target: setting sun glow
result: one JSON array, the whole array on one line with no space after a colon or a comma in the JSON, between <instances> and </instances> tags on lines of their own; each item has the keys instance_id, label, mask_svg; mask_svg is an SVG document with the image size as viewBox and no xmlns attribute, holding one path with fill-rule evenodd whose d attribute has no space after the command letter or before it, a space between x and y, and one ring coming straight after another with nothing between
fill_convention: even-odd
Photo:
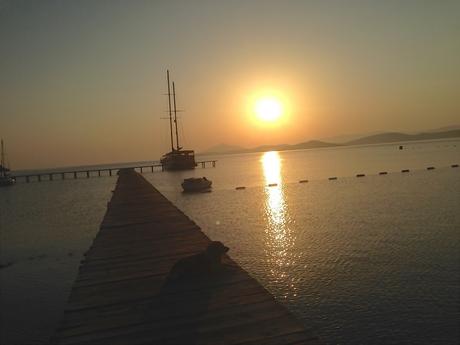
<instances>
[{"instance_id":1,"label":"setting sun glow","mask_svg":"<svg viewBox=\"0 0 460 345\"><path fill-rule=\"evenodd\" d=\"M258 118L263 121L269 122L273 122L282 116L283 110L282 105L280 101L274 98L263 98L256 101L255 106L255 112Z\"/></svg>"}]
</instances>

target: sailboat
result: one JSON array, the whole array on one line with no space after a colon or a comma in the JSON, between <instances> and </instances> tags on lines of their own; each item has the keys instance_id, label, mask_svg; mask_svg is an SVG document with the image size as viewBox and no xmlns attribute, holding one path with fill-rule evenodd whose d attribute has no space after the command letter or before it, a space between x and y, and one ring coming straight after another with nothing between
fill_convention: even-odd
<instances>
[{"instance_id":1,"label":"sailboat","mask_svg":"<svg viewBox=\"0 0 460 345\"><path fill-rule=\"evenodd\" d=\"M177 121L176 99L175 86L174 81L172 84L173 93L171 94L170 83L169 70L167 70L168 95L170 132L171 146L171 151L163 155L160 161L163 170L183 170L194 169L196 166L193 150L184 150L179 144L179 139ZM171 107L171 95L173 96L173 111ZM173 132L173 123L174 121L175 135ZM176 141L174 143L174 136Z\"/></svg>"},{"instance_id":2,"label":"sailboat","mask_svg":"<svg viewBox=\"0 0 460 345\"><path fill-rule=\"evenodd\" d=\"M13 185L16 182L14 177L10 176L10 169L7 168L5 163L5 159L4 146L3 139L1 139L1 152L0 173L0 187L9 186Z\"/></svg>"}]
</instances>

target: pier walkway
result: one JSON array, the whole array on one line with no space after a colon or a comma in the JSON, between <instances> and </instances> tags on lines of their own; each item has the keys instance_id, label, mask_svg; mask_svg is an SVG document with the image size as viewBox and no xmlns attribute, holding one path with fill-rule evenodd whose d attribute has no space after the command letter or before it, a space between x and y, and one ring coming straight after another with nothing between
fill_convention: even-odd
<instances>
[{"instance_id":1,"label":"pier walkway","mask_svg":"<svg viewBox=\"0 0 460 345\"><path fill-rule=\"evenodd\" d=\"M200 252L209 244L210 240L197 225L171 203L138 173L131 169L120 171L118 181L99 232L82 262L61 322L52 343L59 344L269 344L320 344L319 340L309 332L254 279L227 256L223 259L228 268L221 273L173 287L165 287L164 280L172 266L178 259Z\"/></svg>"},{"instance_id":2,"label":"pier walkway","mask_svg":"<svg viewBox=\"0 0 460 345\"><path fill-rule=\"evenodd\" d=\"M43 181L52 181L56 179L64 180L70 178L77 179L83 177L89 178L92 177L111 176L119 171L123 169L133 169L141 173L149 171L153 172L156 171L164 171L163 164L148 164L146 165L139 165L127 167L126 166L120 167L94 168L86 168L75 170L65 170L59 171L55 170L51 171L36 172L27 174L11 174L18 181L24 181L27 183L34 181L40 182ZM217 160L208 160L196 162L196 167L206 168L208 164L215 168Z\"/></svg>"}]
</instances>

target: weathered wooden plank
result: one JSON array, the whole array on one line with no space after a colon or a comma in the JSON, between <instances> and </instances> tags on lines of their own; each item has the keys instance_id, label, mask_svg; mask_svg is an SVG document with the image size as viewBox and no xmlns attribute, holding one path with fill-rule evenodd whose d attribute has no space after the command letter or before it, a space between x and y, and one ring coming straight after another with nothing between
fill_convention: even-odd
<instances>
[{"instance_id":1,"label":"weathered wooden plank","mask_svg":"<svg viewBox=\"0 0 460 345\"><path fill-rule=\"evenodd\" d=\"M153 303L147 308L140 309L136 312L132 312L128 314L111 315L107 318L101 319L87 323L65 330L66 336L71 337L92 335L100 337L129 334L135 332L157 330L157 332L161 332L164 326L162 321L168 318L168 326L173 327L190 327L197 323L209 325L214 324L214 328L224 324L228 325L232 322L243 322L246 320L255 321L286 314L286 311L275 305L271 299L266 299L259 302L253 302L249 305L243 300L233 304L222 304L219 306L211 308L186 308L184 312L180 307L173 308L169 305ZM202 304L203 300L197 299L194 303L195 306Z\"/></svg>"},{"instance_id":2,"label":"weathered wooden plank","mask_svg":"<svg viewBox=\"0 0 460 345\"><path fill-rule=\"evenodd\" d=\"M218 274L193 280L184 281L177 285L165 284L165 280L171 268L178 259L201 251L209 244L209 240L200 230L198 226L172 204L139 174L129 170L121 172L99 232L83 260L66 309L54 342L60 344L269 344L319 344L318 339L308 331L259 284L226 255L224 259L225 269Z\"/></svg>"},{"instance_id":3,"label":"weathered wooden plank","mask_svg":"<svg viewBox=\"0 0 460 345\"><path fill-rule=\"evenodd\" d=\"M92 305L107 305L118 302L128 302L140 298L144 298L160 293L164 281L164 277L160 275L155 275L146 277L113 282L109 284L74 288L73 293L69 300L72 306L77 307ZM213 282L207 283L202 283L186 288L191 289L216 289L221 286L226 286L237 283L241 281L252 281L249 276L243 274L239 274L226 278L226 280L218 283Z\"/></svg>"},{"instance_id":4,"label":"weathered wooden plank","mask_svg":"<svg viewBox=\"0 0 460 345\"><path fill-rule=\"evenodd\" d=\"M156 275L166 275L170 270L174 262L190 253L186 253L186 255L177 255L157 258L145 257L141 259L131 260L125 260L113 265L109 263L102 266L100 264L96 265L91 265L91 268L86 270L81 270L79 275L75 283L76 287L119 281L129 278L133 278L151 275L153 271Z\"/></svg>"},{"instance_id":5,"label":"weathered wooden plank","mask_svg":"<svg viewBox=\"0 0 460 345\"><path fill-rule=\"evenodd\" d=\"M156 298L149 298L141 301L129 304L120 304L87 309L76 312L67 311L65 319L61 326L61 331L89 324L92 327L102 320L107 320L113 317L117 317L122 314L125 317L131 317L131 314L137 314L156 307L161 302ZM234 294L225 298L214 298L216 302L207 307L210 311L236 305L253 304L268 301L273 301L272 296L268 295L257 286L251 286L249 287L245 284L240 284L232 287L235 292ZM188 293L175 296L177 298L175 303L181 304L183 299L193 298L195 300L201 296L201 291L189 291Z\"/></svg>"},{"instance_id":6,"label":"weathered wooden plank","mask_svg":"<svg viewBox=\"0 0 460 345\"><path fill-rule=\"evenodd\" d=\"M94 333L67 338L67 344L153 344L233 344L244 341L253 341L258 340L262 345L264 338L304 331L302 326L289 321L289 315L284 311L278 310L269 314L261 312L255 321L249 317L237 318L232 315L224 317L224 322L220 320L213 321L205 318L188 318L188 323L170 323L168 319L152 324L144 324L127 328L112 329L107 332ZM303 340L308 340L312 338L304 334Z\"/></svg>"}]
</instances>

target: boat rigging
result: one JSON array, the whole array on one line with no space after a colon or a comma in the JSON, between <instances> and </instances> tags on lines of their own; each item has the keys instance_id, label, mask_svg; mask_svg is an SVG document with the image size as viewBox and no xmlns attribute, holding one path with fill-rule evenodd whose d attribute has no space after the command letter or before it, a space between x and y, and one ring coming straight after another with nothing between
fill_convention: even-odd
<instances>
[{"instance_id":1,"label":"boat rigging","mask_svg":"<svg viewBox=\"0 0 460 345\"><path fill-rule=\"evenodd\" d=\"M171 151L163 155L160 162L164 170L183 170L194 169L196 166L193 150L184 150L179 144L178 126L177 117L175 83L172 81L172 95L171 92L171 87L169 70L167 70L168 96L168 106L170 130ZM173 96L173 109L171 105L171 96ZM173 124L174 122L175 134L175 139L174 141Z\"/></svg>"}]
</instances>

